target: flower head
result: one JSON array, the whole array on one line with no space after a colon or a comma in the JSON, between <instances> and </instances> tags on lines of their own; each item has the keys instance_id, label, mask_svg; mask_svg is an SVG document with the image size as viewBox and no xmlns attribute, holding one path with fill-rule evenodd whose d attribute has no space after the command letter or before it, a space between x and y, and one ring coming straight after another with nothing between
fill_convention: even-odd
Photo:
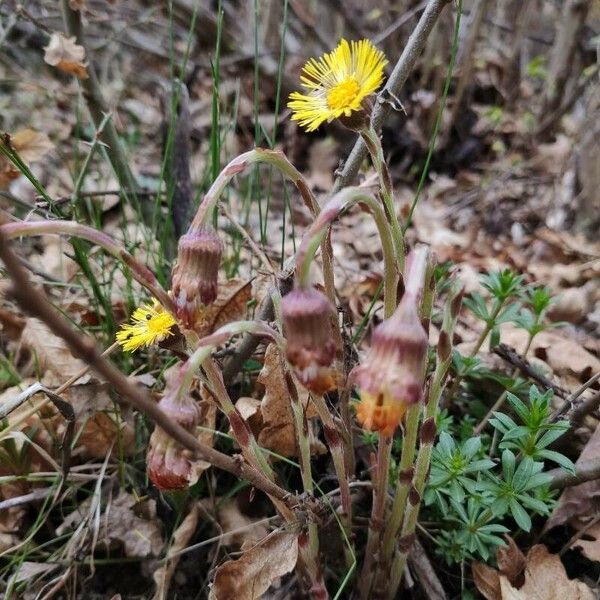
<instances>
[{"instance_id":1,"label":"flower head","mask_svg":"<svg viewBox=\"0 0 600 600\"><path fill-rule=\"evenodd\" d=\"M189 451L184 448L159 427L155 427L150 439L146 459L148 476L157 488L164 490L182 489L191 485L197 480L197 471ZM173 377L167 384L163 398L159 401L158 406L171 419L190 432L194 432L200 420L200 411L198 406L187 390L179 390L180 377Z\"/></svg>"},{"instance_id":2,"label":"flower head","mask_svg":"<svg viewBox=\"0 0 600 600\"><path fill-rule=\"evenodd\" d=\"M169 313L156 300L151 304L145 304L136 309L131 318L131 323L123 325L116 335L117 340L124 350L129 351L134 351L142 347L146 347L161 342L166 338L175 334L173 330L176 322L172 315Z\"/></svg>"},{"instance_id":3,"label":"flower head","mask_svg":"<svg viewBox=\"0 0 600 600\"><path fill-rule=\"evenodd\" d=\"M173 270L172 283L172 291L176 306L177 316L184 326L193 330L197 324L202 322L203 309L217 298L218 271L223 250L222 242L216 232L210 226L203 226L191 230L180 238L178 246L178 254L177 263Z\"/></svg>"},{"instance_id":4,"label":"flower head","mask_svg":"<svg viewBox=\"0 0 600 600\"><path fill-rule=\"evenodd\" d=\"M315 130L325 121L329 122L340 117L350 117L352 113L363 110L363 101L380 87L384 76L384 68L387 62L383 53L368 40L355 41L349 42L343 38L337 47L330 53L326 53L318 59L310 59L305 65L302 72L301 83L307 93L294 92L290 95L288 106L293 112L292 118L309 132Z\"/></svg>"},{"instance_id":5,"label":"flower head","mask_svg":"<svg viewBox=\"0 0 600 600\"><path fill-rule=\"evenodd\" d=\"M318 291L313 289L295 289L283 298L282 308L284 327L287 343L286 355L297 377L306 388L318 394L322 394L334 388L336 384L334 370L331 366L336 352L336 345L332 334L331 319L334 314L334 308L326 297Z\"/></svg>"},{"instance_id":6,"label":"flower head","mask_svg":"<svg viewBox=\"0 0 600 600\"><path fill-rule=\"evenodd\" d=\"M364 429L379 431L382 435L391 436L402 419L409 406L422 400L428 341L426 333L419 319L417 306L413 296L403 298L394 315L379 325L374 332L370 351L364 363L355 368L352 375L359 389L361 399L357 409L357 419Z\"/></svg>"}]
</instances>

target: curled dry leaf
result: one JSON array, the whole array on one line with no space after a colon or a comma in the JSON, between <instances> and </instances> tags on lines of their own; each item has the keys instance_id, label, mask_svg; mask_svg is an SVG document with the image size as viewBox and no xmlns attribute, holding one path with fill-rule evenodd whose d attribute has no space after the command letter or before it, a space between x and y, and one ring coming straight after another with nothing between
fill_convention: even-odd
<instances>
[{"instance_id":1,"label":"curled dry leaf","mask_svg":"<svg viewBox=\"0 0 600 600\"><path fill-rule=\"evenodd\" d=\"M43 49L45 50L44 61L48 64L57 68L67 74L74 75L80 79L87 79L88 75L86 65L84 62L85 56L85 49L76 43L76 37L65 37L61 32L54 32L50 38L49 44Z\"/></svg>"},{"instance_id":2,"label":"curled dry leaf","mask_svg":"<svg viewBox=\"0 0 600 600\"><path fill-rule=\"evenodd\" d=\"M218 506L217 513L218 521L222 529L223 535L223 544L227 546L247 547L255 544L269 533L265 524L256 523L256 519L250 517L242 513L236 501L232 499L225 501Z\"/></svg>"},{"instance_id":3,"label":"curled dry leaf","mask_svg":"<svg viewBox=\"0 0 600 600\"><path fill-rule=\"evenodd\" d=\"M260 445L280 455L289 457L298 455L291 402L282 367L283 362L276 344L270 344L266 350L263 368L256 380L265 387L265 393L260 406L263 421L263 425L258 436L258 441ZM299 399L306 408L306 414L309 419L316 416L316 411L305 389L297 384ZM311 439L311 454L321 454L327 451L324 445L315 437L311 427L309 427L309 435Z\"/></svg>"},{"instance_id":4,"label":"curled dry leaf","mask_svg":"<svg viewBox=\"0 0 600 600\"><path fill-rule=\"evenodd\" d=\"M112 498L103 508L100 520L100 531L98 536L94 537L91 530L88 535L88 544L94 539L98 540L98 544L111 551L122 550L125 557L154 557L158 556L163 546L163 542L160 525L155 513L155 505L153 501L140 502L131 494L121 490L116 497ZM81 503L76 510L69 514L57 530L58 536L77 528L82 521L88 517L94 501L93 496Z\"/></svg>"},{"instance_id":5,"label":"curled dry leaf","mask_svg":"<svg viewBox=\"0 0 600 600\"><path fill-rule=\"evenodd\" d=\"M597 516L597 507L600 500L600 480L596 479L566 488L561 495L552 514L546 523L544 530L546 531L568 522L578 530L585 525L587 519ZM600 458L600 426L594 431L576 462L576 466Z\"/></svg>"},{"instance_id":6,"label":"curled dry leaf","mask_svg":"<svg viewBox=\"0 0 600 600\"><path fill-rule=\"evenodd\" d=\"M590 588L581 581L569 579L558 555L550 554L544 545L536 545L531 548L525 560L524 583L521 587L514 586L506 575L485 565L476 562L473 568L473 576L478 589L487 600L594 600L595 596Z\"/></svg>"},{"instance_id":7,"label":"curled dry leaf","mask_svg":"<svg viewBox=\"0 0 600 600\"><path fill-rule=\"evenodd\" d=\"M216 570L214 581L210 594L210 600L254 600L260 598L278 578L293 570L296 564L298 553L298 542L296 534L287 532L278 532L268 536L260 543L250 550L246 551L239 559L227 561Z\"/></svg>"}]
</instances>

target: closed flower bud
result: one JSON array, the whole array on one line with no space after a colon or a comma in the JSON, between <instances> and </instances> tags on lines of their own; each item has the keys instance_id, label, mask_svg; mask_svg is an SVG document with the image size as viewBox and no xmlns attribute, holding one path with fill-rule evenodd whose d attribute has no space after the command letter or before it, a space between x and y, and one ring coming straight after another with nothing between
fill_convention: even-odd
<instances>
[{"instance_id":1,"label":"closed flower bud","mask_svg":"<svg viewBox=\"0 0 600 600\"><path fill-rule=\"evenodd\" d=\"M222 242L215 231L210 226L194 229L181 237L179 241L177 262L173 270L172 283L172 292L176 307L177 317L185 327L192 329L198 324L202 324L204 308L214 302L217 297L218 273L223 250Z\"/></svg>"},{"instance_id":2,"label":"closed flower bud","mask_svg":"<svg viewBox=\"0 0 600 600\"><path fill-rule=\"evenodd\" d=\"M428 338L419 318L416 302L412 296L405 296L393 316L379 325L374 331L371 348L364 363L354 369L352 376L359 390L361 399L357 409L357 419L364 429L378 431L383 435L391 436L402 419L408 407L421 401L423 394L424 377L427 355Z\"/></svg>"},{"instance_id":3,"label":"closed flower bud","mask_svg":"<svg viewBox=\"0 0 600 600\"><path fill-rule=\"evenodd\" d=\"M197 479L197 473L189 451L184 448L159 427L156 427L151 435L146 459L149 478L158 489L165 490L182 489L194 484ZM166 393L158 405L170 418L188 431L193 432L199 423L200 415L199 409L195 401L188 394L177 395L177 390Z\"/></svg>"},{"instance_id":4,"label":"closed flower bud","mask_svg":"<svg viewBox=\"0 0 600 600\"><path fill-rule=\"evenodd\" d=\"M284 327L287 343L286 356L300 382L308 389L319 395L336 388L336 380L332 364L335 357L336 347L332 332L331 321L335 311L329 300L321 293L313 289L295 289L283 298L282 307Z\"/></svg>"}]
</instances>

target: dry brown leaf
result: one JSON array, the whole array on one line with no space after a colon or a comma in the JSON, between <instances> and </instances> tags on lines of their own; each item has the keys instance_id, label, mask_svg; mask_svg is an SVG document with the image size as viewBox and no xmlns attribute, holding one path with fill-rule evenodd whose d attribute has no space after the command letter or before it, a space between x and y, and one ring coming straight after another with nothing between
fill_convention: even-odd
<instances>
[{"instance_id":1,"label":"dry brown leaf","mask_svg":"<svg viewBox=\"0 0 600 600\"><path fill-rule=\"evenodd\" d=\"M11 145L18 153L24 162L35 162L40 160L50 151L55 147L44 132L39 132L29 128L20 130L11 136Z\"/></svg>"},{"instance_id":2,"label":"dry brown leaf","mask_svg":"<svg viewBox=\"0 0 600 600\"><path fill-rule=\"evenodd\" d=\"M266 350L263 368L259 374L257 381L265 387L265 394L261 402L261 410L263 425L258 437L258 441L260 445L282 456L297 456L297 448L293 414L290 402L291 402L282 367L281 356L275 344L270 344ZM308 419L317 415L313 404L309 400L308 392L298 384L299 401L308 407L306 411ZM326 452L324 445L318 441L309 426L309 434L311 438L311 453L318 454Z\"/></svg>"},{"instance_id":3,"label":"dry brown leaf","mask_svg":"<svg viewBox=\"0 0 600 600\"><path fill-rule=\"evenodd\" d=\"M507 546L500 546L497 550L496 555L499 572L506 576L512 586L520 587L524 582L524 571L526 567L526 558L512 538L509 536L504 536L507 542Z\"/></svg>"},{"instance_id":4,"label":"dry brown leaf","mask_svg":"<svg viewBox=\"0 0 600 600\"><path fill-rule=\"evenodd\" d=\"M497 570L483 563L475 562L472 565L472 573L474 582L479 592L483 595L486 600L502 600L500 582L500 575Z\"/></svg>"},{"instance_id":5,"label":"dry brown leaf","mask_svg":"<svg viewBox=\"0 0 600 600\"><path fill-rule=\"evenodd\" d=\"M67 74L74 75L80 79L87 79L88 75L85 62L85 49L76 43L76 37L65 37L61 32L54 32L50 37L49 45L44 48L45 52L44 61L48 64L57 68Z\"/></svg>"},{"instance_id":6,"label":"dry brown leaf","mask_svg":"<svg viewBox=\"0 0 600 600\"><path fill-rule=\"evenodd\" d=\"M10 136L10 143L12 147L26 163L36 162L40 160L54 147L45 133L36 131L32 129L23 129ZM0 189L6 188L10 183L20 175L20 171L4 156L0 156Z\"/></svg>"},{"instance_id":7,"label":"dry brown leaf","mask_svg":"<svg viewBox=\"0 0 600 600\"><path fill-rule=\"evenodd\" d=\"M79 11L85 10L86 6L86 0L69 0L69 5L72 10Z\"/></svg>"},{"instance_id":8,"label":"dry brown leaf","mask_svg":"<svg viewBox=\"0 0 600 600\"><path fill-rule=\"evenodd\" d=\"M500 577L502 600L595 600L595 596L590 588L582 582L577 580L570 580L558 555L550 554L544 545L536 545L531 548L527 555L527 566L525 572L525 584L519 589L513 587L505 576Z\"/></svg>"},{"instance_id":9,"label":"dry brown leaf","mask_svg":"<svg viewBox=\"0 0 600 600\"><path fill-rule=\"evenodd\" d=\"M249 397L241 397L236 401L235 405L242 418L249 426L255 437L257 438L263 426L263 417L260 409L261 403L259 400Z\"/></svg>"},{"instance_id":10,"label":"dry brown leaf","mask_svg":"<svg viewBox=\"0 0 600 600\"><path fill-rule=\"evenodd\" d=\"M582 527L582 519L591 518L597 514L597 507L600 500L600 480L597 479L566 488L561 495L555 509L543 528L547 531L574 519L578 519L572 524L577 528ZM577 465L600 458L600 427L597 427L588 441L575 464Z\"/></svg>"},{"instance_id":11,"label":"dry brown leaf","mask_svg":"<svg viewBox=\"0 0 600 600\"><path fill-rule=\"evenodd\" d=\"M248 545L254 545L268 534L268 530L265 524L256 523L256 519L243 514L234 498L223 502L217 509L217 518L223 532L223 544L227 546L248 547Z\"/></svg>"},{"instance_id":12,"label":"dry brown leaf","mask_svg":"<svg viewBox=\"0 0 600 600\"><path fill-rule=\"evenodd\" d=\"M71 354L63 340L52 333L45 324L35 318L28 318L23 330L21 340L22 346L34 353L37 360L37 366L42 375L42 383L50 387L60 384L76 374L84 368L85 364ZM80 384L90 380L90 376L86 375L79 380Z\"/></svg>"},{"instance_id":13,"label":"dry brown leaf","mask_svg":"<svg viewBox=\"0 0 600 600\"><path fill-rule=\"evenodd\" d=\"M213 585L210 594L210 600L254 600L261 597L277 579L289 572L295 567L298 554L298 543L296 534L285 532L279 532L268 536L258 545L244 553L239 559L228 561L217 568Z\"/></svg>"},{"instance_id":14,"label":"dry brown leaf","mask_svg":"<svg viewBox=\"0 0 600 600\"><path fill-rule=\"evenodd\" d=\"M594 525L585 530L585 534L574 544L574 548L580 548L584 556L593 561L600 562L600 523L596 522ZM583 539L587 537L591 539Z\"/></svg>"},{"instance_id":15,"label":"dry brown leaf","mask_svg":"<svg viewBox=\"0 0 600 600\"><path fill-rule=\"evenodd\" d=\"M204 327L198 332L201 336L209 334L212 331L230 322L245 318L247 310L247 304L252 295L252 282L235 278L228 280L219 282L218 292L218 296L214 303L208 307L204 317L205 323Z\"/></svg>"},{"instance_id":16,"label":"dry brown leaf","mask_svg":"<svg viewBox=\"0 0 600 600\"><path fill-rule=\"evenodd\" d=\"M526 558L511 537L505 536L507 542L507 546L502 546L497 549L496 556L498 566L497 570L483 563L474 562L472 566L472 574L477 588L484 597L488 600L502 600L500 579L503 575L514 586L518 588L522 586L524 582L524 577L523 573L526 567Z\"/></svg>"},{"instance_id":17,"label":"dry brown leaf","mask_svg":"<svg viewBox=\"0 0 600 600\"><path fill-rule=\"evenodd\" d=\"M594 600L595 596L590 588L581 581L569 579L559 556L550 554L544 545L535 545L529 551L526 558L525 575L524 584L520 587L513 586L507 576L487 566L476 563L473 567L474 580L479 590L487 600Z\"/></svg>"},{"instance_id":18,"label":"dry brown leaf","mask_svg":"<svg viewBox=\"0 0 600 600\"><path fill-rule=\"evenodd\" d=\"M82 448L84 458L98 458L103 459L110 452L124 456L132 456L136 450L135 437L135 430L132 421L124 420L106 412L96 412L94 416L87 420L77 441L77 446Z\"/></svg>"},{"instance_id":19,"label":"dry brown leaf","mask_svg":"<svg viewBox=\"0 0 600 600\"><path fill-rule=\"evenodd\" d=\"M195 503L191 507L189 512L173 534L173 539L168 551L168 556L176 553L186 547L193 536L196 530L202 510L200 503ZM182 555L177 555L163 563L153 574L156 589L153 600L166 600L172 578Z\"/></svg>"},{"instance_id":20,"label":"dry brown leaf","mask_svg":"<svg viewBox=\"0 0 600 600\"><path fill-rule=\"evenodd\" d=\"M568 382L583 383L589 379L593 374L600 371L600 360L590 352L585 349L580 342L568 338L559 330L543 331L535 337L530 347L528 356L537 358L545 362L555 374ZM527 331L519 329L509 324L501 326L501 341L514 348L521 353L527 341Z\"/></svg>"},{"instance_id":21,"label":"dry brown leaf","mask_svg":"<svg viewBox=\"0 0 600 600\"><path fill-rule=\"evenodd\" d=\"M163 542L160 524L155 514L155 501L139 501L132 495L122 490L104 507L100 520L100 529L98 537L98 544L104 548L113 551L121 549L126 557L153 557L158 556L163 546ZM61 535L77 527L84 518L88 517L94 498L88 498L79 505L77 509L68 515L57 529L57 533ZM92 539L90 531L89 538L90 543Z\"/></svg>"}]
</instances>

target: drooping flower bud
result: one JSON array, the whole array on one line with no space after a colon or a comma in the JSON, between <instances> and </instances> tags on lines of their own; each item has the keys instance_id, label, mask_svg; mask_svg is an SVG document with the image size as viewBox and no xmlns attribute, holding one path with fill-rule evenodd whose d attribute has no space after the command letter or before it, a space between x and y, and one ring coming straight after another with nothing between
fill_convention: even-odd
<instances>
[{"instance_id":1,"label":"drooping flower bud","mask_svg":"<svg viewBox=\"0 0 600 600\"><path fill-rule=\"evenodd\" d=\"M352 376L359 390L361 399L357 409L357 421L367 430L379 431L382 435L391 436L402 419L409 406L417 403L422 400L427 353L428 338L419 318L417 305L413 295L405 295L394 314L378 326L373 333L371 348L364 363L354 369Z\"/></svg>"},{"instance_id":2,"label":"drooping flower bud","mask_svg":"<svg viewBox=\"0 0 600 600\"><path fill-rule=\"evenodd\" d=\"M184 448L159 427L156 427L151 435L146 459L149 478L158 489L165 490L182 489L194 484L197 479L197 473L189 451ZM200 417L200 412L196 403L188 393L177 394L177 389L167 390L158 405L170 418L188 431L193 432L199 423Z\"/></svg>"},{"instance_id":3,"label":"drooping flower bud","mask_svg":"<svg viewBox=\"0 0 600 600\"><path fill-rule=\"evenodd\" d=\"M178 255L177 262L173 270L172 281L172 292L176 307L177 317L185 327L192 329L198 324L202 323L203 309L217 298L218 272L223 250L223 245L217 233L210 226L203 226L192 230L180 238L178 246Z\"/></svg>"},{"instance_id":4,"label":"drooping flower bud","mask_svg":"<svg viewBox=\"0 0 600 600\"><path fill-rule=\"evenodd\" d=\"M300 382L308 389L317 394L322 394L335 388L336 384L335 372L332 366L336 351L336 346L333 336L331 320L335 313L335 309L327 298L321 293L313 289L306 290L297 288L283 298L282 307L284 329L287 341L286 356Z\"/></svg>"}]
</instances>

